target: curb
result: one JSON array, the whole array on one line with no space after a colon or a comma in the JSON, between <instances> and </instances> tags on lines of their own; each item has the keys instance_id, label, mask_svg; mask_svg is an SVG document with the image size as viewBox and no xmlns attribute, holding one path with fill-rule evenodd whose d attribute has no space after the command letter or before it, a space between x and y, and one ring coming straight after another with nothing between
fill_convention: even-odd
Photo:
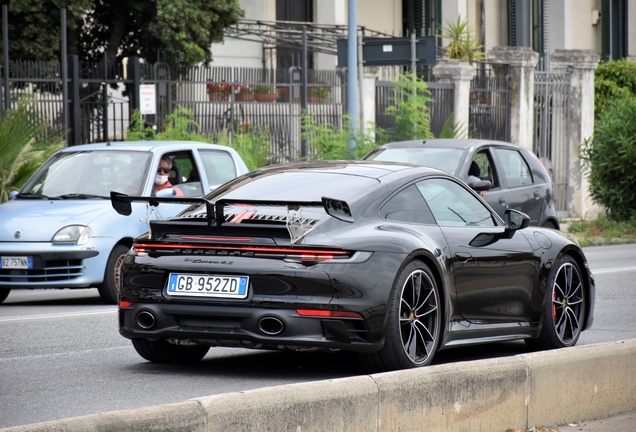
<instances>
[{"instance_id":1,"label":"curb","mask_svg":"<svg viewBox=\"0 0 636 432\"><path fill-rule=\"evenodd\" d=\"M636 339L625 340L500 358L434 366L379 374L264 388L198 398L175 404L107 413L1 429L5 432L97 431L104 432L127 430L146 431L198 431L202 432L255 431L419 431L504 431L510 428L528 429L536 426L604 418L636 410Z\"/></svg>"}]
</instances>

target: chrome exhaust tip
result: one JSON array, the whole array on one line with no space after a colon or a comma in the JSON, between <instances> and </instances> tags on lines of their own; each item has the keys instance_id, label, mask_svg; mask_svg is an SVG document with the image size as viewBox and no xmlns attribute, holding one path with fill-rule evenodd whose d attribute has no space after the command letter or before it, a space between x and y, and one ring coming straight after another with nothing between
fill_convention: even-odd
<instances>
[{"instance_id":1,"label":"chrome exhaust tip","mask_svg":"<svg viewBox=\"0 0 636 432\"><path fill-rule=\"evenodd\" d=\"M264 334L270 336L274 336L279 334L283 332L284 328L283 322L279 319L275 317L268 316L263 318L259 320L258 325L259 330Z\"/></svg>"},{"instance_id":2,"label":"chrome exhaust tip","mask_svg":"<svg viewBox=\"0 0 636 432\"><path fill-rule=\"evenodd\" d=\"M139 327L145 330L151 329L156 324L156 320L153 314L147 311L140 311L136 316L136 322Z\"/></svg>"}]
</instances>

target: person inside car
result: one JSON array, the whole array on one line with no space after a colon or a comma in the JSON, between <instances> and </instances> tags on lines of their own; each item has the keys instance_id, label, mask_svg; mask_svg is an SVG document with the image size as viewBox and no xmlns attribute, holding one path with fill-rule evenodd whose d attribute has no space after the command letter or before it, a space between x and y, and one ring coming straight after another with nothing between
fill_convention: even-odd
<instances>
[{"instance_id":1,"label":"person inside car","mask_svg":"<svg viewBox=\"0 0 636 432\"><path fill-rule=\"evenodd\" d=\"M468 182L469 184L474 182L481 181L482 180L480 176L480 169L476 161L473 160L469 169L468 176ZM485 196L488 192L484 190L482 191L478 191L478 192L481 196Z\"/></svg>"},{"instance_id":2,"label":"person inside car","mask_svg":"<svg viewBox=\"0 0 636 432\"><path fill-rule=\"evenodd\" d=\"M173 194L176 196L183 196L183 192L179 188L175 187L170 183L169 178L171 172L172 166L172 162L169 157L163 156L160 161L156 176L155 176L152 195L155 195L161 190L169 188L173 188Z\"/></svg>"}]
</instances>

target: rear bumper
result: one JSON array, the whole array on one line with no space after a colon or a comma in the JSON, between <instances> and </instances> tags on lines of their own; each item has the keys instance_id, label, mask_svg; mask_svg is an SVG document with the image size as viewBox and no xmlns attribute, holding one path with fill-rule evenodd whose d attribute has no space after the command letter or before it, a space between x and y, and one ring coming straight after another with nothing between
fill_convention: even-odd
<instances>
[{"instance_id":1,"label":"rear bumper","mask_svg":"<svg viewBox=\"0 0 636 432\"><path fill-rule=\"evenodd\" d=\"M269 307L200 305L170 303L168 304L134 302L130 308L119 308L120 334L127 338L192 340L197 343L215 346L241 346L257 348L308 347L346 350L364 352L373 352L380 348L377 342L372 342L366 321L362 318L321 318L300 316L293 308L268 305Z\"/></svg>"}]
</instances>

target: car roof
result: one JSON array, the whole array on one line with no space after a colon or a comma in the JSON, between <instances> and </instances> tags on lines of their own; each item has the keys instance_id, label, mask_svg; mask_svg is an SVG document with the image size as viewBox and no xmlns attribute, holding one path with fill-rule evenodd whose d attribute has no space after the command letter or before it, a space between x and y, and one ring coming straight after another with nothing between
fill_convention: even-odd
<instances>
[{"instance_id":1,"label":"car roof","mask_svg":"<svg viewBox=\"0 0 636 432\"><path fill-rule=\"evenodd\" d=\"M378 148L419 148L427 147L448 148L453 148L466 149L475 146L489 144L519 148L517 145L510 143L501 141L478 139L427 139L425 140L413 140L393 142L382 145Z\"/></svg>"},{"instance_id":2,"label":"car roof","mask_svg":"<svg viewBox=\"0 0 636 432\"><path fill-rule=\"evenodd\" d=\"M209 149L224 150L228 151L230 147L202 142L190 141L115 141L108 142L70 146L60 151L67 152L102 150L113 150L122 151L126 150L143 151L176 151L191 148L204 148Z\"/></svg>"},{"instance_id":3,"label":"car roof","mask_svg":"<svg viewBox=\"0 0 636 432\"><path fill-rule=\"evenodd\" d=\"M409 173L431 174L446 173L435 168L401 162L353 160L345 161L325 160L327 161L311 161L295 162L269 166L256 170L254 174L271 174L287 172L297 172L310 171L316 173L324 173L348 175L354 175L377 179L389 174L404 171Z\"/></svg>"}]
</instances>

